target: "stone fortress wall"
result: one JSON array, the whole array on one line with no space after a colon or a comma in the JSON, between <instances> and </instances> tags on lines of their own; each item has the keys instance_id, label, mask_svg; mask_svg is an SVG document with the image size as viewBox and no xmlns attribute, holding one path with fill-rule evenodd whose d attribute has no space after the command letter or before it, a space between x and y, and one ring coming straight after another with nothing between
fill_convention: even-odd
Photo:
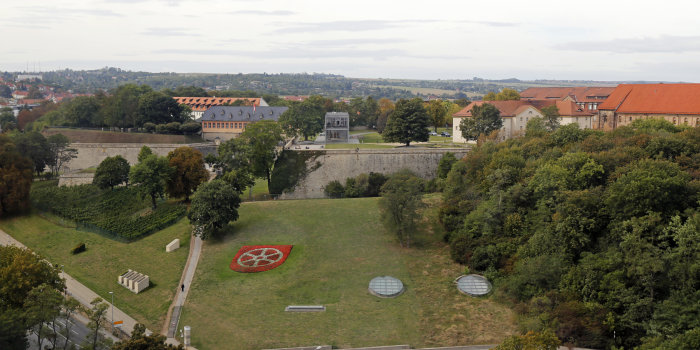
<instances>
[{"instance_id":1,"label":"stone fortress wall","mask_svg":"<svg viewBox=\"0 0 700 350\"><path fill-rule=\"evenodd\" d=\"M73 159L65 165L63 171L68 172L97 166L107 157L119 155L123 157L132 165L136 164L138 155L143 146L148 146L156 155L165 156L171 151L179 147L188 146L200 150L205 155L216 152L216 146L212 143L180 144L161 144L127 143L71 143L69 147L74 148L78 150L77 158Z\"/></svg>"},{"instance_id":2,"label":"stone fortress wall","mask_svg":"<svg viewBox=\"0 0 700 350\"><path fill-rule=\"evenodd\" d=\"M325 150L323 155L308 160L306 165L309 172L296 186L292 192L281 194L280 199L292 199L325 198L324 188L329 182L336 180L344 184L346 179L350 177L355 177L363 173L375 172L385 174L390 174L405 168L409 169L422 178L431 179L436 176L438 164L443 155L448 152L453 153L459 159L465 156L470 148L438 148L434 149L416 148L396 149L368 149L346 150ZM293 150L297 152L314 152L303 150Z\"/></svg>"}]
</instances>

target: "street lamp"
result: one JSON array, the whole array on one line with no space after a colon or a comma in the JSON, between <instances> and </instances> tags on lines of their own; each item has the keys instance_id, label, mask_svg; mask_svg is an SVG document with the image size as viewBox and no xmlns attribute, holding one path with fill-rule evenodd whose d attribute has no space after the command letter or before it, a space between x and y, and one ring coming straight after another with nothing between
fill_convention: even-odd
<instances>
[{"instance_id":1,"label":"street lamp","mask_svg":"<svg viewBox=\"0 0 700 350\"><path fill-rule=\"evenodd\" d=\"M113 313L114 307L114 293L115 292L111 291L109 293L111 296L111 318L112 328L114 325Z\"/></svg>"}]
</instances>

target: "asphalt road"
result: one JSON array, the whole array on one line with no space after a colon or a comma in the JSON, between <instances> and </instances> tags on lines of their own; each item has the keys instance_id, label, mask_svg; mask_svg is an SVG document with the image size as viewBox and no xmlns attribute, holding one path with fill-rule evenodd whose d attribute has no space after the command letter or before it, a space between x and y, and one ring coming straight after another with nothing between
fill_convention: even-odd
<instances>
[{"instance_id":1,"label":"asphalt road","mask_svg":"<svg viewBox=\"0 0 700 350\"><path fill-rule=\"evenodd\" d=\"M81 345L85 342L87 337L91 331L87 326L88 321L83 315L78 315L68 320L61 318L56 321L59 334L57 338L57 348L62 350L66 341L65 330L66 325L68 322L70 329L68 339L68 349L74 348L75 349L82 349ZM36 335L32 333L29 338L30 342L30 346L29 349L34 350L39 350ZM116 338L102 331L102 336L107 336L111 338L116 342ZM44 347L51 344L46 338L43 342Z\"/></svg>"}]
</instances>

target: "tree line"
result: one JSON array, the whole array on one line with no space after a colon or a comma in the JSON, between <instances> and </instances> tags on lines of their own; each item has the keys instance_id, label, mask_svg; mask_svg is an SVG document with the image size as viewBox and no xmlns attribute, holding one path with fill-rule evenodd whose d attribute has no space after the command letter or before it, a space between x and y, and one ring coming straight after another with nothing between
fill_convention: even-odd
<instances>
[{"instance_id":1,"label":"tree line","mask_svg":"<svg viewBox=\"0 0 700 350\"><path fill-rule=\"evenodd\" d=\"M677 127L663 120L640 120L611 132L578 129L577 125L561 126L552 131L543 120L536 118L529 122L524 136L498 143L482 135L478 144L461 160L454 162L444 179L443 204L439 212L453 259L488 277L495 284L497 297L511 302L519 314L520 327L525 331L552 330L559 339L582 347L603 348L696 348L700 337L700 262L700 128Z\"/></svg>"}]
</instances>

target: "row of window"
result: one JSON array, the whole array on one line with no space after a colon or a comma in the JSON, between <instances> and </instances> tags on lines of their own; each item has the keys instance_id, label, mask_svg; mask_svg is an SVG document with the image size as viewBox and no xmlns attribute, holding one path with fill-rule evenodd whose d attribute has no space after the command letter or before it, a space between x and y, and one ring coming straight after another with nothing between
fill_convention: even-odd
<instances>
[{"instance_id":1,"label":"row of window","mask_svg":"<svg viewBox=\"0 0 700 350\"><path fill-rule=\"evenodd\" d=\"M672 123L677 125L681 123L681 118L678 118L674 117ZM687 125L689 125L689 119L688 117L684 117L682 122ZM700 118L695 118L695 124L696 126L700 126ZM628 119L629 123L633 121L633 117L629 115ZM619 115L619 122L622 123L623 121L623 117ZM690 123L692 124L692 119L691 117ZM645 119L649 119L648 115Z\"/></svg>"},{"instance_id":2,"label":"row of window","mask_svg":"<svg viewBox=\"0 0 700 350\"><path fill-rule=\"evenodd\" d=\"M247 123L239 122L202 122L202 127L205 128L217 128L232 129L230 128L237 129L245 129L245 124Z\"/></svg>"}]
</instances>

